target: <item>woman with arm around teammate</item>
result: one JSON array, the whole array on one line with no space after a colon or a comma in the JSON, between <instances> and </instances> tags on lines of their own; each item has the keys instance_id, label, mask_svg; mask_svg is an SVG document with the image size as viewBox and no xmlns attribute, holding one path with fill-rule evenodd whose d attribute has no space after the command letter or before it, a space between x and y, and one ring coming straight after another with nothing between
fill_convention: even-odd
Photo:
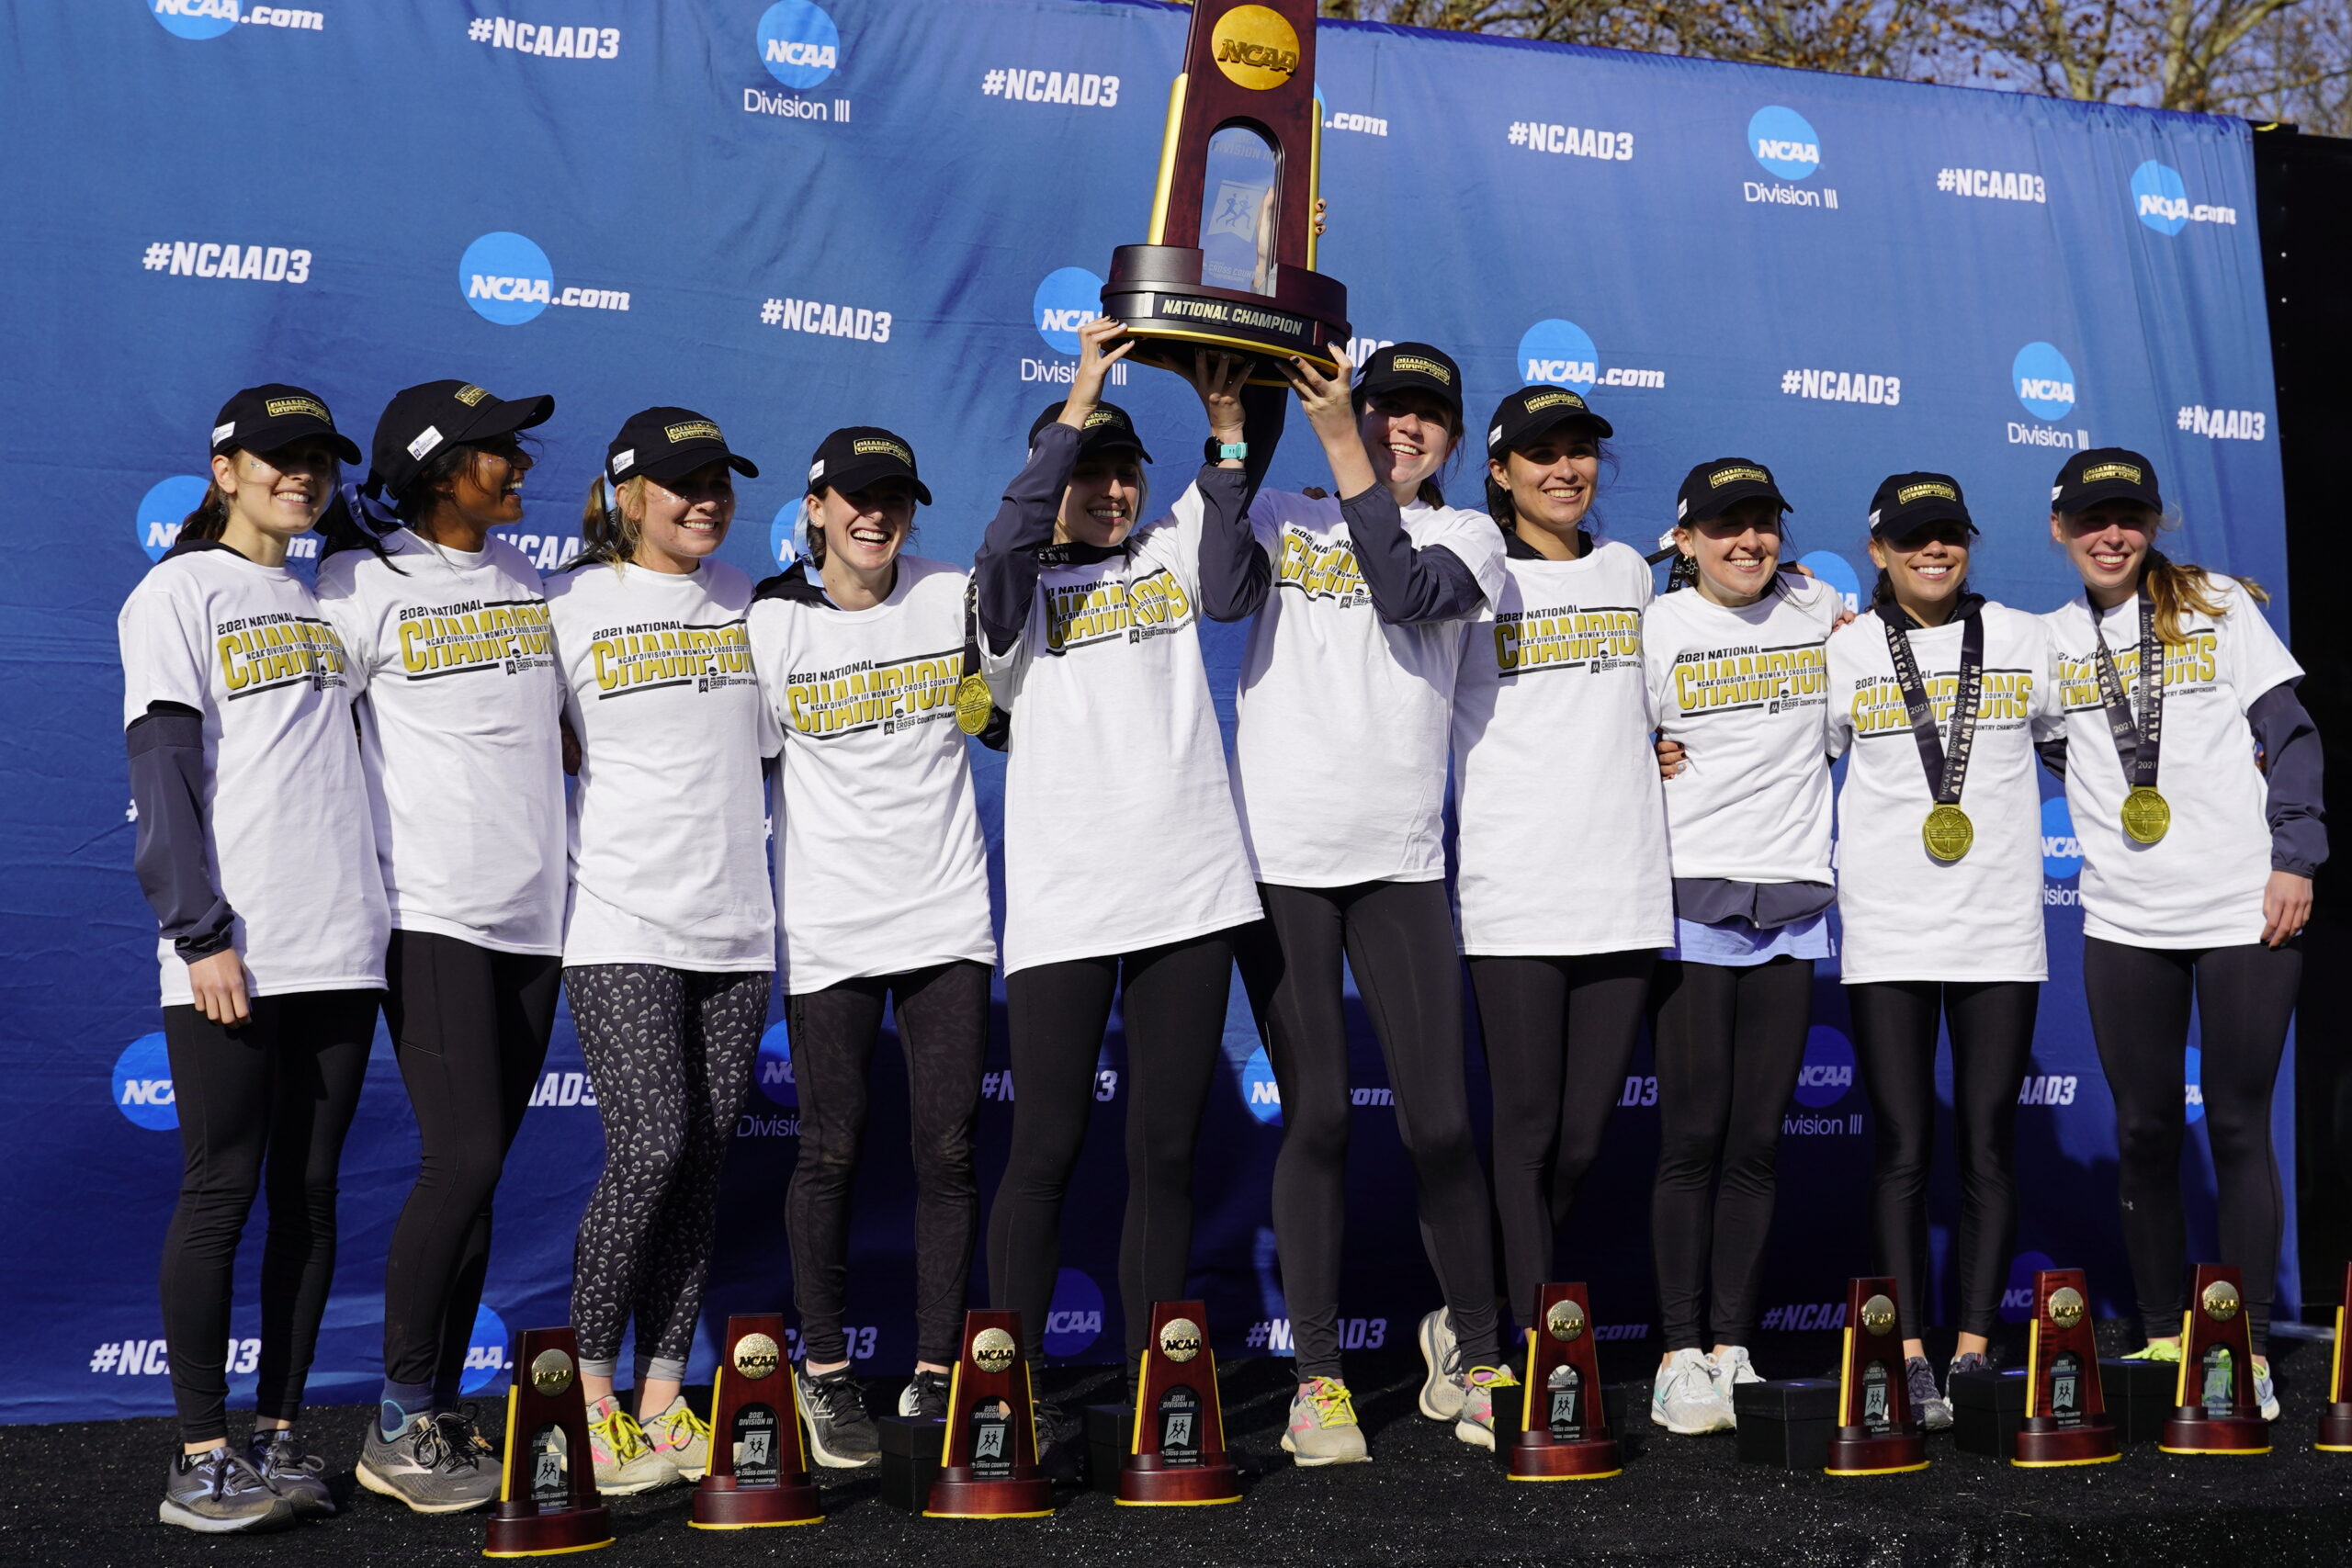
<instances>
[{"instance_id":1,"label":"woman with arm around teammate","mask_svg":"<svg viewBox=\"0 0 2352 1568\"><path fill-rule=\"evenodd\" d=\"M164 1245L160 1291L182 1447L168 1470L160 1518L205 1534L266 1529L335 1511L319 1458L306 1452L294 1429L333 1277L339 1156L361 1090L381 992L388 919L350 711L357 675L310 586L285 568L289 542L316 525L334 497L341 464L360 458L320 400L299 387L273 383L238 392L213 422L209 489L170 550L130 593L119 616L139 880L156 915L164 1026L185 1162L179 1197ZM230 1446L225 1414L234 1254L267 1168L254 1431L242 1449Z\"/></svg>"},{"instance_id":2,"label":"woman with arm around teammate","mask_svg":"<svg viewBox=\"0 0 2352 1568\"><path fill-rule=\"evenodd\" d=\"M2258 1397L2267 1418L2278 1415L2265 1348L2282 1224L2279 1181L2270 1134L2271 1099L2303 966L2298 938L2312 911L2312 875L2326 856L2318 736L2293 689L2303 672L2258 609L2267 596L2252 582L2170 560L2154 547L2165 513L2155 469L2140 453L2109 447L2076 454L2059 471L2050 527L2085 584L2085 594L2044 616L2065 726L2067 805L2083 849L2084 983L2103 1070L2115 1101L2125 1238L2151 1359L2177 1360L2188 1263L2179 1183L2185 1122L2185 1050L2193 994L2202 1043L2201 1091L2216 1179L2222 1257L2243 1269Z\"/></svg>"},{"instance_id":3,"label":"woman with arm around teammate","mask_svg":"<svg viewBox=\"0 0 2352 1568\"><path fill-rule=\"evenodd\" d=\"M2046 978L2035 741L2055 733L2054 704L2040 617L1982 599L1966 582L1976 532L1956 479L1919 471L1886 478L1871 501L1870 554L1879 571L1870 612L1829 640L1829 753L1849 757L1838 804L1841 973L1877 1140L1871 1202L1874 1267L1895 1280L1912 1406L1928 1430L1950 1427L1949 1380L1940 1393L1921 1338L1928 1281L1927 1191L1938 1099L1935 1070L1939 1024L1950 1027L1962 1201L1955 1247L1960 1303L1958 1347L1949 1372L1983 1369L1998 1318L2018 1209L2013 1139L2018 1083L2028 1069L2040 985Z\"/></svg>"},{"instance_id":4,"label":"woman with arm around teammate","mask_svg":"<svg viewBox=\"0 0 2352 1568\"><path fill-rule=\"evenodd\" d=\"M580 760L570 822L571 895L564 931L564 981L605 1132L606 1159L576 1235L571 1302L598 1487L627 1494L673 1483L707 1467L708 1434L680 1392L711 1259L718 1179L763 1034L775 962L775 908L766 869L763 759L777 749L774 720L761 699L746 627L752 586L742 572L715 558L735 513L731 473L757 477L712 422L685 408L657 407L633 414L612 442L582 517L587 550L546 587ZM620 1341L633 1319L638 1356L635 1418L613 1393Z\"/></svg>"},{"instance_id":5,"label":"woman with arm around teammate","mask_svg":"<svg viewBox=\"0 0 2352 1568\"><path fill-rule=\"evenodd\" d=\"M1661 739L1682 747L1685 761L1665 789L1677 935L1659 963L1651 1004L1662 1138L1653 1199L1652 1241L1665 1342L1650 1417L1675 1433L1699 1434L1734 1427L1733 1387L1758 1380L1747 1349L1758 1327L1758 1292L1771 1224L1780 1119L1804 1058L1815 961L1829 954L1831 794L1826 757L1826 639L1842 604L1832 589L1781 569L1786 502L1768 468L1744 458L1724 458L1694 468L1679 488L1674 538L1690 587L1659 596L1644 616L1644 655Z\"/></svg>"},{"instance_id":6,"label":"woman with arm around teammate","mask_svg":"<svg viewBox=\"0 0 2352 1568\"><path fill-rule=\"evenodd\" d=\"M787 1022L801 1122L800 1150L785 1205L804 1355L796 1375L817 1461L845 1468L879 1462L878 1433L865 1409L841 1324L846 1302L852 1186L860 1158L872 1058L888 1003L907 1067L915 1178L916 1366L899 1413L934 1419L944 1416L978 1219L972 1137L987 1043L993 942L986 863L965 738L956 719L969 578L956 567L905 553L918 505L931 502L910 444L886 429L854 426L828 434L811 461L803 512L808 557L758 585L748 621L755 666L785 749L774 786L775 870Z\"/></svg>"},{"instance_id":7,"label":"woman with arm around teammate","mask_svg":"<svg viewBox=\"0 0 2352 1568\"><path fill-rule=\"evenodd\" d=\"M1599 1147L1638 1037L1657 951L1674 940L1663 801L1642 653L1641 617L1653 594L1650 565L1623 543L1597 543L1587 526L1611 425L1570 389L1533 385L1507 397L1487 423L1487 507L1504 532L1506 579L1499 596L1467 623L1453 719L1459 921L1494 1093L1494 1180L1510 1306L1522 1329L1534 1327L1541 1284L1554 1278L1554 1238Z\"/></svg>"}]
</instances>

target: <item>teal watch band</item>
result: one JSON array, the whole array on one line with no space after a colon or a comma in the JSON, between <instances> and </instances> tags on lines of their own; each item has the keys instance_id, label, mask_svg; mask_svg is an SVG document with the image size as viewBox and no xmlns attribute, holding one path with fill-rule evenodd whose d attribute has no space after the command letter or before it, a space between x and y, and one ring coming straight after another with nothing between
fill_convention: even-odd
<instances>
[{"instance_id":1,"label":"teal watch band","mask_svg":"<svg viewBox=\"0 0 2352 1568\"><path fill-rule=\"evenodd\" d=\"M1221 443L1216 449L1218 460L1245 460L1249 454L1249 447L1246 442Z\"/></svg>"}]
</instances>

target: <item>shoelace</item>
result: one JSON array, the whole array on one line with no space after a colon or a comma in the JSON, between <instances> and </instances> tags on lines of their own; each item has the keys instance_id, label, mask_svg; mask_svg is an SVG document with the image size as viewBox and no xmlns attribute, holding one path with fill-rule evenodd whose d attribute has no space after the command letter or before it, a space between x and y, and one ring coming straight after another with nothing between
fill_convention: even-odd
<instances>
[{"instance_id":1,"label":"shoelace","mask_svg":"<svg viewBox=\"0 0 2352 1568\"><path fill-rule=\"evenodd\" d=\"M949 1386L948 1375L932 1371L919 1371L910 1377L910 1385L914 1393L914 1400L919 1407L928 1403L936 1403L944 1404Z\"/></svg>"},{"instance_id":2,"label":"shoelace","mask_svg":"<svg viewBox=\"0 0 2352 1568\"><path fill-rule=\"evenodd\" d=\"M864 1414L862 1395L854 1379L843 1371L820 1377L809 1376L806 1380L829 1421L840 1422Z\"/></svg>"},{"instance_id":3,"label":"shoelace","mask_svg":"<svg viewBox=\"0 0 2352 1568\"><path fill-rule=\"evenodd\" d=\"M412 1459L421 1469L435 1472L453 1463L456 1457L450 1448L448 1437L438 1419L429 1417L414 1427L411 1443Z\"/></svg>"},{"instance_id":4,"label":"shoelace","mask_svg":"<svg viewBox=\"0 0 2352 1568\"><path fill-rule=\"evenodd\" d=\"M444 1411L434 1416L432 1425L438 1430L445 1451L444 1465L452 1472L462 1469L478 1470L486 1449L474 1420L466 1413Z\"/></svg>"},{"instance_id":5,"label":"shoelace","mask_svg":"<svg viewBox=\"0 0 2352 1568\"><path fill-rule=\"evenodd\" d=\"M1473 1368L1463 1377L1465 1385L1490 1389L1499 1387L1517 1387L1519 1382L1514 1373L1507 1368L1481 1366Z\"/></svg>"},{"instance_id":6,"label":"shoelace","mask_svg":"<svg viewBox=\"0 0 2352 1568\"><path fill-rule=\"evenodd\" d=\"M1338 1425L1355 1425L1358 1421L1352 1409L1351 1395L1345 1384L1328 1379L1317 1379L1310 1385L1307 1399L1320 1427L1329 1427Z\"/></svg>"},{"instance_id":7,"label":"shoelace","mask_svg":"<svg viewBox=\"0 0 2352 1568\"><path fill-rule=\"evenodd\" d=\"M198 1460L198 1468L207 1471L205 1483L210 1501L217 1503L226 1499L233 1483L239 1491L255 1487L274 1493L277 1489L244 1459L225 1445L209 1450Z\"/></svg>"},{"instance_id":8,"label":"shoelace","mask_svg":"<svg viewBox=\"0 0 2352 1568\"><path fill-rule=\"evenodd\" d=\"M629 1414L616 1406L605 1417L589 1423L592 1438L602 1439L618 1464L627 1464L643 1453L650 1451L641 1427Z\"/></svg>"},{"instance_id":9,"label":"shoelace","mask_svg":"<svg viewBox=\"0 0 2352 1568\"><path fill-rule=\"evenodd\" d=\"M656 1418L649 1430L657 1448L665 1447L681 1451L688 1450L698 1438L707 1445L712 1434L712 1426L695 1415L691 1406L681 1402Z\"/></svg>"},{"instance_id":10,"label":"shoelace","mask_svg":"<svg viewBox=\"0 0 2352 1568\"><path fill-rule=\"evenodd\" d=\"M277 1472L306 1474L312 1477L322 1477L326 1467L322 1456L304 1451L289 1427L258 1437L263 1462L257 1468L266 1480Z\"/></svg>"}]
</instances>

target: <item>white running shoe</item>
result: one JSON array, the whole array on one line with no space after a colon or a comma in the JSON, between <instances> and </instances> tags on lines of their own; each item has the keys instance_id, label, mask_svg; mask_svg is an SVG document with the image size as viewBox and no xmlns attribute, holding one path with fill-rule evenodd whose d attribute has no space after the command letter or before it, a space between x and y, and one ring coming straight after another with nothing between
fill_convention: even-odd
<instances>
[{"instance_id":1,"label":"white running shoe","mask_svg":"<svg viewBox=\"0 0 2352 1568\"><path fill-rule=\"evenodd\" d=\"M1736 1424L1728 1399L1717 1388L1707 1355L1693 1347L1673 1352L1657 1374L1651 1414L1652 1422L1679 1435L1703 1435L1732 1428Z\"/></svg>"},{"instance_id":2,"label":"white running shoe","mask_svg":"<svg viewBox=\"0 0 2352 1568\"><path fill-rule=\"evenodd\" d=\"M1458 1345L1444 1307L1428 1313L1419 1322L1417 1338L1428 1370L1417 1401L1420 1413L1430 1419L1449 1423L1459 1420L1464 1398L1463 1384L1455 1376Z\"/></svg>"},{"instance_id":3,"label":"white running shoe","mask_svg":"<svg viewBox=\"0 0 2352 1568\"><path fill-rule=\"evenodd\" d=\"M1753 1367L1747 1348L1737 1346L1725 1346L1708 1356L1710 1373L1730 1416L1729 1425L1736 1427L1736 1421L1735 1388L1744 1383L1759 1383L1764 1381Z\"/></svg>"}]
</instances>

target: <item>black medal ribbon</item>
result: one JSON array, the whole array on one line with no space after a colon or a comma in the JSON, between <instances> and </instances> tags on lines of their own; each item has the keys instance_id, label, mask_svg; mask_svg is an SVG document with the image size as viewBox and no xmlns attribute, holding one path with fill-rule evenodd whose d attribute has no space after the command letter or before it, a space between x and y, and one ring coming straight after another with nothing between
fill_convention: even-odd
<instances>
[{"instance_id":1,"label":"black medal ribbon","mask_svg":"<svg viewBox=\"0 0 2352 1568\"><path fill-rule=\"evenodd\" d=\"M1983 679L1984 634L1981 615L1973 612L1964 616L1958 681L1949 740L1940 735L1905 628L1892 615L1885 618L1886 635L1897 681L1934 803L1940 807L1959 805L1973 746Z\"/></svg>"},{"instance_id":2,"label":"black medal ribbon","mask_svg":"<svg viewBox=\"0 0 2352 1568\"><path fill-rule=\"evenodd\" d=\"M2132 702L2124 694L2115 664L2100 627L2101 611L2086 591L2091 615L2095 667L2102 705L2129 788L2154 790L2158 776L2164 698L2164 650L2156 634L2153 600L2143 583L2138 593L2139 622L2138 665L2139 720L2135 725Z\"/></svg>"}]
</instances>

